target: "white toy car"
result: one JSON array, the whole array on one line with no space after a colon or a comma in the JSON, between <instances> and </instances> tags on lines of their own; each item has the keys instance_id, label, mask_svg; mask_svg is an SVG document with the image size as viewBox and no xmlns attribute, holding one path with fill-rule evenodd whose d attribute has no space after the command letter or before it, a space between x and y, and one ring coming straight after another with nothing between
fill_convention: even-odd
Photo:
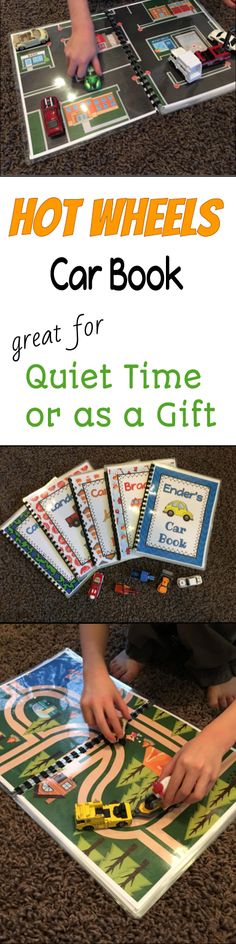
<instances>
[{"instance_id":1,"label":"white toy car","mask_svg":"<svg viewBox=\"0 0 236 944\"><path fill-rule=\"evenodd\" d=\"M21 51L46 44L49 40L49 34L45 29L41 28L35 28L24 32L15 34L13 38L13 43L17 52Z\"/></svg>"},{"instance_id":2,"label":"white toy car","mask_svg":"<svg viewBox=\"0 0 236 944\"><path fill-rule=\"evenodd\" d=\"M178 578L177 581L177 585L180 589L189 587L194 586L201 585L202 583L202 577L199 575L194 575L196 576Z\"/></svg>"},{"instance_id":3,"label":"white toy car","mask_svg":"<svg viewBox=\"0 0 236 944\"><path fill-rule=\"evenodd\" d=\"M189 83L195 81L201 77L202 73L202 65L198 58L191 50L187 50L182 47L177 48L172 50L169 58L169 62L173 63L178 71L180 71L184 76L185 80Z\"/></svg>"},{"instance_id":4,"label":"white toy car","mask_svg":"<svg viewBox=\"0 0 236 944\"><path fill-rule=\"evenodd\" d=\"M236 37L235 33L230 33L230 29L227 34L227 32L223 30L219 29L215 29L209 34L208 39L213 43L217 43L224 44L227 36L228 36L227 47L228 51L236 53Z\"/></svg>"}]
</instances>

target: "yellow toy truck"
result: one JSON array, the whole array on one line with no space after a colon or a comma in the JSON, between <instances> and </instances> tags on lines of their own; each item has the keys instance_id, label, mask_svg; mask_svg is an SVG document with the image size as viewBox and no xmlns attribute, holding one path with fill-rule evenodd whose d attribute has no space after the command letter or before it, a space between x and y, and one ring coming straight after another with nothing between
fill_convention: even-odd
<instances>
[{"instance_id":1,"label":"yellow toy truck","mask_svg":"<svg viewBox=\"0 0 236 944\"><path fill-rule=\"evenodd\" d=\"M102 801L98 800L94 800L94 802L88 802L80 804L75 804L75 826L76 830L80 831L84 829L91 829L120 828L124 826L131 825L132 821L132 816L130 804L126 802L108 804L104 806Z\"/></svg>"}]
</instances>

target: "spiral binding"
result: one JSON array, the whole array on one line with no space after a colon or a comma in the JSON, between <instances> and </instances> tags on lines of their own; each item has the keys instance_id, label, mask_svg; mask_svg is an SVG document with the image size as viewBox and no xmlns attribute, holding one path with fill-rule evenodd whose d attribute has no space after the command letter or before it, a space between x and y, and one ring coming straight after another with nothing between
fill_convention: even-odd
<instances>
[{"instance_id":1,"label":"spiral binding","mask_svg":"<svg viewBox=\"0 0 236 944\"><path fill-rule=\"evenodd\" d=\"M46 570L43 570L41 566L31 556L24 548L20 546L16 540L6 531L3 532L6 538L17 547L17 548L40 572L44 574L49 581L67 597L68 596L65 589L56 581L52 575L48 574Z\"/></svg>"},{"instance_id":2,"label":"spiral binding","mask_svg":"<svg viewBox=\"0 0 236 944\"><path fill-rule=\"evenodd\" d=\"M135 536L134 544L134 548L138 549L138 545L139 541L141 528L144 516L146 509L147 501L152 480L153 472L155 468L155 464L152 462L149 472L145 489L139 517L138 523Z\"/></svg>"},{"instance_id":3,"label":"spiral binding","mask_svg":"<svg viewBox=\"0 0 236 944\"><path fill-rule=\"evenodd\" d=\"M52 532L49 533L46 527L37 512L35 508L31 506L30 501L26 498L23 502L32 516L37 522L41 529L50 541L54 546L57 551L63 559L69 568L72 572L74 576L78 578L78 572L75 565L71 562L62 545L60 545L60 550ZM71 549L71 550L75 557L75 552Z\"/></svg>"},{"instance_id":4,"label":"spiral binding","mask_svg":"<svg viewBox=\"0 0 236 944\"><path fill-rule=\"evenodd\" d=\"M104 477L107 490L108 502L111 519L113 530L115 545L118 561L122 560L121 559L121 553L117 528L112 499L112 494L111 494L109 477L106 468L104 471Z\"/></svg>"},{"instance_id":5,"label":"spiral binding","mask_svg":"<svg viewBox=\"0 0 236 944\"><path fill-rule=\"evenodd\" d=\"M81 510L78 503L76 492L72 479L69 477L68 481L69 481L70 486L74 499L80 522L86 543L92 562L96 567L97 563L97 560L93 552L92 546L90 544L89 536L87 528L87 524L84 518Z\"/></svg>"},{"instance_id":6,"label":"spiral binding","mask_svg":"<svg viewBox=\"0 0 236 944\"><path fill-rule=\"evenodd\" d=\"M63 756L55 763L50 765L38 774L30 777L17 787L13 792L18 796L23 796L28 790L37 785L42 781L52 776L60 771L69 763L76 759L81 755L85 754L88 750L100 743L111 746L111 743L100 733L88 739L81 745L73 749L67 754ZM136 717L143 712L147 703L145 700L143 704L132 711L132 719ZM118 740L117 744L122 743L122 737L119 743Z\"/></svg>"},{"instance_id":7,"label":"spiral binding","mask_svg":"<svg viewBox=\"0 0 236 944\"><path fill-rule=\"evenodd\" d=\"M121 44L134 71L140 80L145 92L151 103L158 112L160 100L149 79L144 73L136 58L132 47L125 37L123 30L117 23L116 19L110 11L107 11L106 15L108 20Z\"/></svg>"}]
</instances>

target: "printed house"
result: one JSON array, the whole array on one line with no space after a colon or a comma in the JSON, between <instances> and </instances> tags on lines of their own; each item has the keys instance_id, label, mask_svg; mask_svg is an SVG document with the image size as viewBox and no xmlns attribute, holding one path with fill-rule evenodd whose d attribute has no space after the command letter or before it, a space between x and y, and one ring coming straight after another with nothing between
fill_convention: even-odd
<instances>
[{"instance_id":1,"label":"printed house","mask_svg":"<svg viewBox=\"0 0 236 944\"><path fill-rule=\"evenodd\" d=\"M82 98L81 100L65 106L65 111L68 127L76 125L86 118L91 120L98 117L103 114L116 110L118 107L116 100L112 92L110 92L94 97Z\"/></svg>"},{"instance_id":2,"label":"printed house","mask_svg":"<svg viewBox=\"0 0 236 944\"><path fill-rule=\"evenodd\" d=\"M63 773L61 772L50 778L47 778L39 783L36 788L36 795L46 800L47 804L51 802L55 799L59 797L63 797L67 795L70 791L76 788L76 783Z\"/></svg>"}]
</instances>

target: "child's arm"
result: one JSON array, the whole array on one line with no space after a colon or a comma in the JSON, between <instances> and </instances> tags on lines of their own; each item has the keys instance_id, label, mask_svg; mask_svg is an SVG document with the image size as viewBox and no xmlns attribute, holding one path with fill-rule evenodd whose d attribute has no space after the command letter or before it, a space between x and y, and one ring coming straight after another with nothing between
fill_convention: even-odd
<instances>
[{"instance_id":1,"label":"child's arm","mask_svg":"<svg viewBox=\"0 0 236 944\"><path fill-rule=\"evenodd\" d=\"M96 726L108 740L113 742L122 737L123 731L117 711L121 712L122 717L129 720L130 716L130 711L110 677L105 664L105 653L109 627L105 624L80 624L80 635L82 652L84 664L84 686L81 701L81 706L84 717L88 725L92 727Z\"/></svg>"},{"instance_id":2,"label":"child's arm","mask_svg":"<svg viewBox=\"0 0 236 944\"><path fill-rule=\"evenodd\" d=\"M220 772L221 761L224 754L234 743L236 739L236 701L234 701L223 713L207 726L191 741L186 744L165 767L165 776L170 776L170 781L163 802L165 808L171 805L185 801L200 802L213 786Z\"/></svg>"},{"instance_id":3,"label":"child's arm","mask_svg":"<svg viewBox=\"0 0 236 944\"><path fill-rule=\"evenodd\" d=\"M69 9L72 29L72 34L65 46L65 54L68 61L68 75L72 77L77 74L78 78L83 78L86 72L88 66L91 62L97 75L101 75L102 71L97 53L96 40L87 0L68 0Z\"/></svg>"}]
</instances>

